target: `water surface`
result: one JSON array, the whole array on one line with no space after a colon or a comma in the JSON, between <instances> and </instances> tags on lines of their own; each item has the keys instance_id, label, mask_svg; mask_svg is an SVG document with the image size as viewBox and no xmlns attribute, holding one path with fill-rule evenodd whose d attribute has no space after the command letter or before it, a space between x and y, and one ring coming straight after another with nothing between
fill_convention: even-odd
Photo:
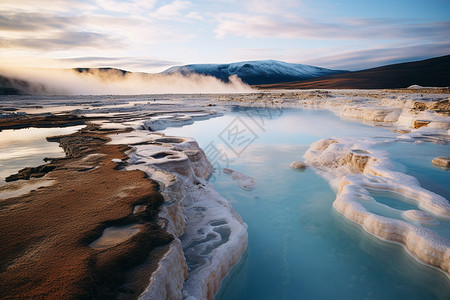
<instances>
[{"instance_id":1,"label":"water surface","mask_svg":"<svg viewBox=\"0 0 450 300\"><path fill-rule=\"evenodd\" d=\"M46 163L42 160L47 157L51 158L64 157L64 150L60 148L58 143L47 141L45 137L69 134L75 132L85 126L69 126L71 127L39 128L32 128L12 130L6 130L0 131L0 185L4 184L4 179L8 176L15 173L21 169L27 167L35 167Z\"/></svg>"},{"instance_id":2,"label":"water surface","mask_svg":"<svg viewBox=\"0 0 450 300\"><path fill-rule=\"evenodd\" d=\"M294 160L300 160L311 143L321 138L336 137L372 137L382 140L396 136L386 129L372 127L357 123L341 120L330 112L320 111L284 110L280 113L274 110L272 115L240 109L236 109L223 117L200 122L180 128L170 128L164 132L168 134L190 136L197 139L217 169L212 179L217 191L232 203L233 207L248 225L249 241L247 252L225 280L215 300L235 299L448 299L450 295L450 281L440 272L419 263L399 246L381 241L364 232L361 227L348 221L331 207L336 195L325 180L311 169L303 171L292 170L288 165ZM257 186L251 191L245 191L239 188L231 178L220 171L225 166L254 177ZM441 177L441 173L430 169L436 178L436 183L429 182L426 188L433 189L440 186L445 196L449 188ZM238 145L233 139L233 132L245 130L249 133L242 142L255 135L249 144ZM401 145L406 148L396 151L412 153L411 160L423 159L422 154L408 150L419 145L409 143ZM399 166L411 175L415 174L408 160L399 160ZM398 199L397 209L405 209L416 206ZM256 123L253 114L265 115L263 125ZM376 194L378 198L388 203L393 200L390 195ZM434 151L434 145L420 145L425 150ZM396 148L395 144L389 144L384 149ZM210 150L219 149L220 155Z\"/></svg>"}]
</instances>

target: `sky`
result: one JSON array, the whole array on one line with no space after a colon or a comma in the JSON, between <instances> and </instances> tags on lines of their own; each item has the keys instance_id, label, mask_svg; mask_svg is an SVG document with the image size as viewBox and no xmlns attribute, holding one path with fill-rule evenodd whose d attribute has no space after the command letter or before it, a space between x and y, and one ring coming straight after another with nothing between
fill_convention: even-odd
<instances>
[{"instance_id":1,"label":"sky","mask_svg":"<svg viewBox=\"0 0 450 300\"><path fill-rule=\"evenodd\" d=\"M130 0L126 1L106 0L0 0L0 66L7 67L71 68L76 67L115 67L137 72L160 72L172 66L196 63L226 63L250 60L274 59L294 63L307 64L334 69L359 70L388 64L418 60L450 54L450 0L388 0L369 1L331 0L259 0L174 0L165 1L153 0Z\"/></svg>"}]
</instances>

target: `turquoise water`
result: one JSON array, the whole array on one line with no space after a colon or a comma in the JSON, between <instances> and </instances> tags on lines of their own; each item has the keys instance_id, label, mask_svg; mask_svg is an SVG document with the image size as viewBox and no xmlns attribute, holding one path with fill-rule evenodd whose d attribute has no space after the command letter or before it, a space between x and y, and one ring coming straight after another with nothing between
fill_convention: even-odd
<instances>
[{"instance_id":1,"label":"turquoise water","mask_svg":"<svg viewBox=\"0 0 450 300\"><path fill-rule=\"evenodd\" d=\"M292 170L288 165L294 160L300 160L311 143L321 138L350 136L357 137L375 137L383 140L396 135L387 130L341 120L330 112L316 111L289 110L266 112L256 111L262 118L257 121L249 111L237 108L223 117L197 122L189 126L165 130L165 134L190 136L196 138L217 168L213 181L217 191L232 203L233 207L248 225L249 241L247 252L226 278L215 300L245 299L450 299L450 281L442 273L418 263L399 246L383 242L364 232L359 226L348 221L331 207L336 195L323 178L310 169L299 171ZM224 167L229 167L254 177L256 184L254 191L241 190L232 179L220 171ZM429 183L428 189L439 187L448 194L448 188L441 176L444 170L429 170L437 178ZM409 151L414 162L421 154L408 149L419 146L426 150L429 145L402 144L406 149L397 149L395 144L386 146L398 152ZM409 174L413 171L409 160L401 160L394 154L395 162ZM229 133L234 128L238 132L247 130L238 144L237 137ZM210 149L221 149L220 155L215 152ZM376 197L391 198L384 194ZM417 170L420 174L420 165Z\"/></svg>"}]
</instances>

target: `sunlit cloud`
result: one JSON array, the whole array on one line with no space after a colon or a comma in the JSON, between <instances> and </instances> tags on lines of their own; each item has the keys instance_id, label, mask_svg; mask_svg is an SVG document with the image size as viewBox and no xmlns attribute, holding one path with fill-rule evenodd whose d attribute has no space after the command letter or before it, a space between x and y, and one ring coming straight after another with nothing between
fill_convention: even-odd
<instances>
[{"instance_id":1,"label":"sunlit cloud","mask_svg":"<svg viewBox=\"0 0 450 300\"><path fill-rule=\"evenodd\" d=\"M72 49L75 47L99 49L108 49L112 43L117 47L123 46L120 40L111 36L90 32L73 32L68 31L58 33L48 38L24 38L4 40L0 39L0 48L26 48L43 50L50 49L54 51L57 50L63 50Z\"/></svg>"}]
</instances>

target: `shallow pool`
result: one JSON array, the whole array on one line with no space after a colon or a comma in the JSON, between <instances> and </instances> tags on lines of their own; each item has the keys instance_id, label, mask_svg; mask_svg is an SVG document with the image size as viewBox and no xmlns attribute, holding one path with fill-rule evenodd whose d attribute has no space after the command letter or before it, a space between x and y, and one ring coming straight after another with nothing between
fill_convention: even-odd
<instances>
[{"instance_id":1,"label":"shallow pool","mask_svg":"<svg viewBox=\"0 0 450 300\"><path fill-rule=\"evenodd\" d=\"M310 169L295 171L288 166L294 160L300 160L311 143L321 138L350 136L355 137L374 137L381 140L392 138L395 134L388 130L342 120L328 111L276 110L235 108L223 117L202 121L180 128L165 129L165 134L190 136L196 138L216 168L216 172L212 178L217 191L232 203L233 207L248 225L249 240L247 252L225 280L215 299L439 299L450 299L450 282L444 274L417 262L399 246L380 241L363 231L359 226L348 221L331 207L336 196L325 179ZM418 178L423 186L448 198L450 187L446 183L448 172L430 167L431 163L416 163L429 159L421 156L424 151L446 151L432 144L417 145L403 142L399 147L396 143L383 146L383 150L392 151L393 160L398 170L414 176L420 175L422 167L427 169L426 173ZM231 168L253 177L256 183L254 190L246 191L238 187L231 177L220 171L223 167ZM406 159L401 154L406 152L410 158ZM415 147L422 147L418 153ZM403 203L398 208L405 208Z\"/></svg>"},{"instance_id":2,"label":"shallow pool","mask_svg":"<svg viewBox=\"0 0 450 300\"><path fill-rule=\"evenodd\" d=\"M43 159L47 157L51 158L64 157L64 150L60 148L58 143L48 142L45 137L69 134L75 132L85 126L71 126L62 128L58 127L54 128L32 128L13 130L6 130L0 131L0 185L4 184L6 177L17 172L21 169L27 167L35 167L44 164Z\"/></svg>"}]
</instances>

